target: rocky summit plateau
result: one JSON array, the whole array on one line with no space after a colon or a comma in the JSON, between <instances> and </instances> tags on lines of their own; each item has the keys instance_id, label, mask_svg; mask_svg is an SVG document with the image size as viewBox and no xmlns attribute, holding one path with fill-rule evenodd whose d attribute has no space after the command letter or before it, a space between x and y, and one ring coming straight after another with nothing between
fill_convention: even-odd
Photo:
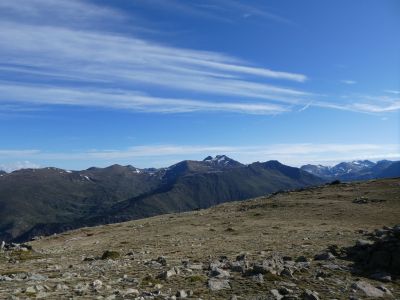
<instances>
[{"instance_id":1,"label":"rocky summit plateau","mask_svg":"<svg viewBox=\"0 0 400 300\"><path fill-rule=\"evenodd\" d=\"M188 212L166 214L143 219L94 227L88 227L36 239L26 243L2 242L0 253L0 299L237 299L305 299L309 300L328 299L400 299L400 179L382 179L361 182L335 183L288 191L283 191L245 201L234 201L209 208Z\"/></svg>"}]
</instances>

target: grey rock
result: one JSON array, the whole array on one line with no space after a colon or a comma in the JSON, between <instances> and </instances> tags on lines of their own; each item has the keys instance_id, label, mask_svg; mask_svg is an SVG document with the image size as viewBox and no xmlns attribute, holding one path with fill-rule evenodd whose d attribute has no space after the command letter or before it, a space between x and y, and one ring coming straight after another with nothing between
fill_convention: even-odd
<instances>
[{"instance_id":1,"label":"grey rock","mask_svg":"<svg viewBox=\"0 0 400 300\"><path fill-rule=\"evenodd\" d=\"M231 276L229 272L224 270L220 268L213 268L210 273L211 276L217 278L230 278L230 276Z\"/></svg>"},{"instance_id":2,"label":"grey rock","mask_svg":"<svg viewBox=\"0 0 400 300\"><path fill-rule=\"evenodd\" d=\"M351 287L356 290L359 291L361 291L365 296L370 297L381 298L385 296L385 292L373 286L367 282L363 281L360 281L353 283Z\"/></svg>"},{"instance_id":3,"label":"grey rock","mask_svg":"<svg viewBox=\"0 0 400 300\"><path fill-rule=\"evenodd\" d=\"M194 263L189 263L185 266L189 269L194 270L203 270L203 264L199 263L193 264Z\"/></svg>"},{"instance_id":4,"label":"grey rock","mask_svg":"<svg viewBox=\"0 0 400 300\"><path fill-rule=\"evenodd\" d=\"M329 270L341 270L344 269L340 266L336 264L332 263L326 263L328 264L323 264L322 267Z\"/></svg>"},{"instance_id":5,"label":"grey rock","mask_svg":"<svg viewBox=\"0 0 400 300\"><path fill-rule=\"evenodd\" d=\"M26 288L25 291L26 294L36 294L37 292L38 291L34 288L36 287L30 286Z\"/></svg>"},{"instance_id":6,"label":"grey rock","mask_svg":"<svg viewBox=\"0 0 400 300\"><path fill-rule=\"evenodd\" d=\"M360 239L356 241L356 246L359 247L367 247L373 245L374 242L369 240L366 240Z\"/></svg>"},{"instance_id":7,"label":"grey rock","mask_svg":"<svg viewBox=\"0 0 400 300\"><path fill-rule=\"evenodd\" d=\"M159 256L161 257L158 257L156 261L162 265L162 266L166 266L167 265L167 261L165 257L163 256Z\"/></svg>"},{"instance_id":8,"label":"grey rock","mask_svg":"<svg viewBox=\"0 0 400 300\"><path fill-rule=\"evenodd\" d=\"M282 288L278 288L280 289L278 290L281 295L288 295L293 293L293 290L289 289L285 287L280 287Z\"/></svg>"},{"instance_id":9,"label":"grey rock","mask_svg":"<svg viewBox=\"0 0 400 300\"><path fill-rule=\"evenodd\" d=\"M236 261L243 261L247 260L247 253L243 253L239 254L236 258Z\"/></svg>"},{"instance_id":10,"label":"grey rock","mask_svg":"<svg viewBox=\"0 0 400 300\"><path fill-rule=\"evenodd\" d=\"M218 268L222 266L222 263L219 261L214 261L210 263L209 268L211 270L215 268Z\"/></svg>"},{"instance_id":11,"label":"grey rock","mask_svg":"<svg viewBox=\"0 0 400 300\"><path fill-rule=\"evenodd\" d=\"M230 270L234 272L244 273L246 271L246 267L244 262L242 261L235 261L230 264Z\"/></svg>"},{"instance_id":12,"label":"grey rock","mask_svg":"<svg viewBox=\"0 0 400 300\"><path fill-rule=\"evenodd\" d=\"M212 278L208 280L208 288L212 291L216 291L224 289L230 289L231 287L228 279L222 279Z\"/></svg>"},{"instance_id":13,"label":"grey rock","mask_svg":"<svg viewBox=\"0 0 400 300\"><path fill-rule=\"evenodd\" d=\"M281 300L283 298L283 294L282 296L277 289L274 289L270 290L270 292L275 299L277 300Z\"/></svg>"},{"instance_id":14,"label":"grey rock","mask_svg":"<svg viewBox=\"0 0 400 300\"><path fill-rule=\"evenodd\" d=\"M188 295L185 290L181 290L176 293L176 297L181 298L187 298L188 296Z\"/></svg>"},{"instance_id":15,"label":"grey rock","mask_svg":"<svg viewBox=\"0 0 400 300\"><path fill-rule=\"evenodd\" d=\"M264 260L261 264L259 263L254 265L253 268L253 272L255 273L268 274L272 274L276 275L281 273L284 269L283 260L282 258L276 255L274 255Z\"/></svg>"},{"instance_id":16,"label":"grey rock","mask_svg":"<svg viewBox=\"0 0 400 300\"><path fill-rule=\"evenodd\" d=\"M126 295L136 295L136 296L140 294L138 290L136 289L130 288L126 290L123 294Z\"/></svg>"},{"instance_id":17,"label":"grey rock","mask_svg":"<svg viewBox=\"0 0 400 300\"><path fill-rule=\"evenodd\" d=\"M285 268L280 274L280 276L289 277L287 278L292 278L292 279L294 278L293 273L294 273L292 269L290 268L285 267Z\"/></svg>"},{"instance_id":18,"label":"grey rock","mask_svg":"<svg viewBox=\"0 0 400 300\"><path fill-rule=\"evenodd\" d=\"M307 257L303 256L299 256L295 261L296 262L309 262L309 259Z\"/></svg>"},{"instance_id":19,"label":"grey rock","mask_svg":"<svg viewBox=\"0 0 400 300\"><path fill-rule=\"evenodd\" d=\"M378 272L371 275L370 274L370 278L376 280L384 282L388 282L392 281L392 278L390 274L385 272Z\"/></svg>"},{"instance_id":20,"label":"grey rock","mask_svg":"<svg viewBox=\"0 0 400 300\"><path fill-rule=\"evenodd\" d=\"M178 275L179 271L177 268L172 268L172 269L165 271L159 274L158 277L159 278L166 280L173 276Z\"/></svg>"},{"instance_id":21,"label":"grey rock","mask_svg":"<svg viewBox=\"0 0 400 300\"><path fill-rule=\"evenodd\" d=\"M393 296L390 290L384 286L382 285L378 286L377 288L383 291L386 295L391 297L392 296Z\"/></svg>"},{"instance_id":22,"label":"grey rock","mask_svg":"<svg viewBox=\"0 0 400 300\"><path fill-rule=\"evenodd\" d=\"M314 259L317 260L324 260L322 261L329 260L334 260L335 258L335 256L330 252L324 252L320 253L314 256Z\"/></svg>"},{"instance_id":23,"label":"grey rock","mask_svg":"<svg viewBox=\"0 0 400 300\"><path fill-rule=\"evenodd\" d=\"M103 284L102 281L101 281L97 279L93 281L91 285L91 286L94 290L98 290L102 288Z\"/></svg>"},{"instance_id":24,"label":"grey rock","mask_svg":"<svg viewBox=\"0 0 400 300\"><path fill-rule=\"evenodd\" d=\"M69 287L67 285L59 283L59 284L56 285L55 290L58 291L65 291L69 290Z\"/></svg>"},{"instance_id":25,"label":"grey rock","mask_svg":"<svg viewBox=\"0 0 400 300\"><path fill-rule=\"evenodd\" d=\"M36 274L34 273L30 275L28 279L28 280L37 281L44 281L48 279L48 277L40 274Z\"/></svg>"},{"instance_id":26,"label":"grey rock","mask_svg":"<svg viewBox=\"0 0 400 300\"><path fill-rule=\"evenodd\" d=\"M89 285L85 283L79 283L74 287L74 291L77 295L81 296L85 294L88 290L89 289Z\"/></svg>"}]
</instances>

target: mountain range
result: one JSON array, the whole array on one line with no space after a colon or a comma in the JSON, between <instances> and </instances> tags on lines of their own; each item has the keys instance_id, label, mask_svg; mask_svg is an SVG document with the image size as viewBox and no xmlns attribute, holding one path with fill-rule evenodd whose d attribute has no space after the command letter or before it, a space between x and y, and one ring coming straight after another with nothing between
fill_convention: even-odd
<instances>
[{"instance_id":1,"label":"mountain range","mask_svg":"<svg viewBox=\"0 0 400 300\"><path fill-rule=\"evenodd\" d=\"M301 169L326 180L336 180L347 181L364 180L380 178L400 177L400 161L396 161L382 160L375 163L368 160L358 160L350 162L342 162L334 166L314 165L310 164L302 166Z\"/></svg>"},{"instance_id":2,"label":"mountain range","mask_svg":"<svg viewBox=\"0 0 400 300\"><path fill-rule=\"evenodd\" d=\"M260 162L244 165L224 155L208 157L201 161L185 160L167 168L157 169L139 169L132 166L113 165L105 168L91 168L81 171L70 171L56 168L24 169L0 175L0 240L24 241L38 235L46 235L76 228L143 218L166 213L201 209L225 202L251 198L283 190L299 188L322 184L324 180L298 168L286 166L276 161Z\"/></svg>"},{"instance_id":3,"label":"mountain range","mask_svg":"<svg viewBox=\"0 0 400 300\"><path fill-rule=\"evenodd\" d=\"M185 160L166 168L156 168L141 169L130 166L113 165L105 168L94 167L80 171L70 171L57 168L23 169L8 173L0 172L0 240L11 241L26 241L36 236L47 235L77 228L144 218L167 213L188 211L207 208L221 203L252 198L284 190L289 190L319 185L334 179L347 180L369 179L379 177L399 177L399 162L382 161L375 163L368 161L357 161L349 163L342 163L332 167L309 165L298 168L283 165L277 161L259 162L245 165L224 155L218 155L214 157L208 156L203 161Z\"/></svg>"}]
</instances>

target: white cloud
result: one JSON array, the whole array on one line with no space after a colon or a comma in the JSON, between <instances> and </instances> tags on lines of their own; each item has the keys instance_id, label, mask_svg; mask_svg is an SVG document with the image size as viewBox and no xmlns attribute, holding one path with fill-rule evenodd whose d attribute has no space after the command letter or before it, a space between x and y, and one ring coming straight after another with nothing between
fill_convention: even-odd
<instances>
[{"instance_id":1,"label":"white cloud","mask_svg":"<svg viewBox=\"0 0 400 300\"><path fill-rule=\"evenodd\" d=\"M400 95L400 91L396 90L385 90L384 92L391 94Z\"/></svg>"},{"instance_id":2,"label":"white cloud","mask_svg":"<svg viewBox=\"0 0 400 300\"><path fill-rule=\"evenodd\" d=\"M349 85L353 85L357 83L356 81L352 80L341 80L342 83Z\"/></svg>"},{"instance_id":3,"label":"white cloud","mask_svg":"<svg viewBox=\"0 0 400 300\"><path fill-rule=\"evenodd\" d=\"M256 161L278 160L287 164L297 166L308 163L316 163L333 164L339 162L360 159L370 159L374 160L385 159L400 159L400 144L322 144L304 143L302 144L280 144L249 146L231 146L183 145L150 145L136 146L125 149L97 150L91 150L80 152L29 152L25 153L21 150L20 160L28 160L52 162L57 166L67 165L67 168L71 168L71 164L75 164L79 162L87 167L94 165L110 165L114 163L131 164L140 167L165 167L169 165L165 162L176 162L186 159L201 159L209 155L226 154L244 163L250 163Z\"/></svg>"},{"instance_id":4,"label":"white cloud","mask_svg":"<svg viewBox=\"0 0 400 300\"><path fill-rule=\"evenodd\" d=\"M33 163L29 161L18 161L14 162L11 162L3 164L0 164L0 170L7 171L5 172L10 172L21 169L34 168L40 168L40 165Z\"/></svg>"}]
</instances>

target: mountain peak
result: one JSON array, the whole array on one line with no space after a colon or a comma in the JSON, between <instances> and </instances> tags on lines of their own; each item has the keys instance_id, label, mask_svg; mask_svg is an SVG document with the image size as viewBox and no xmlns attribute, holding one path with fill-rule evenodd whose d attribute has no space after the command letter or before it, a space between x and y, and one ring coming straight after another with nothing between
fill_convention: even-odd
<instances>
[{"instance_id":1,"label":"mountain peak","mask_svg":"<svg viewBox=\"0 0 400 300\"><path fill-rule=\"evenodd\" d=\"M217 166L224 167L232 167L243 166L242 164L225 155L216 155L215 157L209 156L208 156L202 161L204 162L212 164Z\"/></svg>"}]
</instances>

